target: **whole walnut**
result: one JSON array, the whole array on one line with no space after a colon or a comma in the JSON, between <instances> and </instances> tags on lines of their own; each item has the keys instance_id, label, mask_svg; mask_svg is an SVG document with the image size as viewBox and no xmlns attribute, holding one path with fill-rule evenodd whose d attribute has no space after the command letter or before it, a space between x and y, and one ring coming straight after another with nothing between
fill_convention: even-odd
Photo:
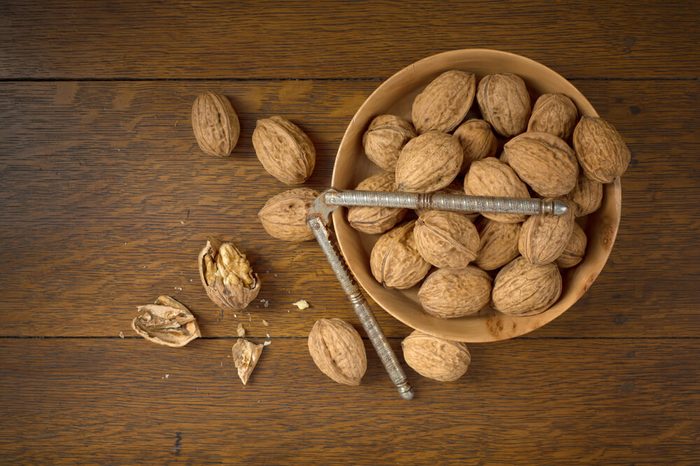
<instances>
[{"instance_id":1,"label":"whole walnut","mask_svg":"<svg viewBox=\"0 0 700 466\"><path fill-rule=\"evenodd\" d=\"M483 196L526 198L530 197L527 187L518 177L511 167L495 158L489 157L482 160L473 162L466 176L464 186L467 195ZM506 213L495 213L483 212L483 216L493 220L508 223L518 223L524 221L526 215Z\"/></svg>"},{"instance_id":2,"label":"whole walnut","mask_svg":"<svg viewBox=\"0 0 700 466\"><path fill-rule=\"evenodd\" d=\"M542 197L555 197L567 195L575 186L579 171L577 160L573 150L561 139L548 133L527 132L512 139L504 145L504 153L502 160L510 165L520 178Z\"/></svg>"},{"instance_id":3,"label":"whole walnut","mask_svg":"<svg viewBox=\"0 0 700 466\"><path fill-rule=\"evenodd\" d=\"M631 154L625 142L614 126L601 118L583 116L576 127L573 136L573 145L580 164L586 176L592 180L604 183L610 183L625 172L631 160Z\"/></svg>"},{"instance_id":4,"label":"whole walnut","mask_svg":"<svg viewBox=\"0 0 700 466\"><path fill-rule=\"evenodd\" d=\"M492 303L494 308L502 313L514 316L527 316L539 314L545 311L557 301L562 292L562 280L559 270L555 264L536 265L532 264L522 257L518 257L499 271L494 281L492 296Z\"/></svg>"},{"instance_id":5,"label":"whole walnut","mask_svg":"<svg viewBox=\"0 0 700 466\"><path fill-rule=\"evenodd\" d=\"M531 105L530 96L524 81L518 75L507 73L502 74L494 74L483 77L479 83L477 93L477 100L484 120L490 123L496 132L506 137L514 136L525 131L530 117Z\"/></svg>"},{"instance_id":6,"label":"whole walnut","mask_svg":"<svg viewBox=\"0 0 700 466\"><path fill-rule=\"evenodd\" d=\"M542 94L537 100L534 106L527 128L528 132L545 132L566 140L570 137L576 124L578 116L578 111L576 106L570 98L562 94Z\"/></svg>"},{"instance_id":7,"label":"whole walnut","mask_svg":"<svg viewBox=\"0 0 700 466\"><path fill-rule=\"evenodd\" d=\"M261 285L258 275L254 273L250 264L245 255L231 242L224 242L217 238L211 238L199 254L198 262L201 281L209 298L218 306L223 309L237 311L246 308L258 295Z\"/></svg>"},{"instance_id":8,"label":"whole walnut","mask_svg":"<svg viewBox=\"0 0 700 466\"><path fill-rule=\"evenodd\" d=\"M461 269L437 269L426 278L418 293L419 300L423 308L428 314L442 318L455 318L475 314L488 305L491 296L492 280L486 272L474 266L468 266Z\"/></svg>"},{"instance_id":9,"label":"whole walnut","mask_svg":"<svg viewBox=\"0 0 700 466\"><path fill-rule=\"evenodd\" d=\"M237 144L240 133L240 125L238 117L233 107L227 97L213 92L206 92L197 96L193 104L191 116L194 135L201 150L210 155L222 157L229 156Z\"/></svg>"},{"instance_id":10,"label":"whole walnut","mask_svg":"<svg viewBox=\"0 0 700 466\"><path fill-rule=\"evenodd\" d=\"M284 117L278 116L258 120L252 136L252 140L256 155L266 171L283 183L290 185L302 184L310 177L315 167L316 157L315 147L309 137L296 125Z\"/></svg>"},{"instance_id":11,"label":"whole walnut","mask_svg":"<svg viewBox=\"0 0 700 466\"><path fill-rule=\"evenodd\" d=\"M473 223L461 213L442 211L427 211L420 215L415 224L413 233L417 250L425 260L436 267L449 268L463 268L476 258L479 246L479 235Z\"/></svg>"},{"instance_id":12,"label":"whole walnut","mask_svg":"<svg viewBox=\"0 0 700 466\"><path fill-rule=\"evenodd\" d=\"M602 202L603 194L603 185L599 182L591 180L582 173L578 178L576 185L572 191L568 195L568 199L572 201L572 206L576 217L581 217L594 212L599 208Z\"/></svg>"},{"instance_id":13,"label":"whole walnut","mask_svg":"<svg viewBox=\"0 0 700 466\"><path fill-rule=\"evenodd\" d=\"M352 386L360 385L361 380L366 371L367 365L365 349L362 339L356 330L350 324L340 319L335 318L331 319L320 319L314 325L308 337L308 348L314 362L323 373L337 383Z\"/></svg>"},{"instance_id":14,"label":"whole walnut","mask_svg":"<svg viewBox=\"0 0 700 466\"><path fill-rule=\"evenodd\" d=\"M575 266L581 262L585 254L587 243L587 236L581 227L575 222L572 234L562 253L557 259L556 264L561 268L570 268Z\"/></svg>"},{"instance_id":15,"label":"whole walnut","mask_svg":"<svg viewBox=\"0 0 700 466\"><path fill-rule=\"evenodd\" d=\"M412 107L412 120L418 132L423 133L431 131L451 132L465 118L472 105L475 93L475 74L457 70L451 70L443 73L433 80L414 100Z\"/></svg>"},{"instance_id":16,"label":"whole walnut","mask_svg":"<svg viewBox=\"0 0 700 466\"><path fill-rule=\"evenodd\" d=\"M521 224L515 223L506 223L498 222L484 218L477 224L480 234L480 244L479 253L474 263L484 270L494 270L499 268L510 262L519 255L518 246L518 239L520 234Z\"/></svg>"},{"instance_id":17,"label":"whole walnut","mask_svg":"<svg viewBox=\"0 0 700 466\"><path fill-rule=\"evenodd\" d=\"M421 257L416 248L413 232L415 221L410 221L391 230L380 237L372 249L370 257L370 268L375 279L385 287L401 289L411 288L420 282L430 270L430 264Z\"/></svg>"},{"instance_id":18,"label":"whole walnut","mask_svg":"<svg viewBox=\"0 0 700 466\"><path fill-rule=\"evenodd\" d=\"M411 139L416 136L415 130L410 122L394 115L379 115L373 119L363 137L363 146L366 154L369 159L385 171L394 171L401 150L406 143Z\"/></svg>"},{"instance_id":19,"label":"whole walnut","mask_svg":"<svg viewBox=\"0 0 700 466\"><path fill-rule=\"evenodd\" d=\"M348 220L351 226L357 230L369 234L376 234L385 232L391 229L404 218L408 210L399 208L375 207L356 206L348 208ZM395 191L395 179L393 173L384 172L376 175L371 176L362 181L355 189L362 191L371 191L390 192Z\"/></svg>"},{"instance_id":20,"label":"whole walnut","mask_svg":"<svg viewBox=\"0 0 700 466\"><path fill-rule=\"evenodd\" d=\"M448 134L435 131L430 131L410 140L403 148L397 162L395 176L398 191L415 192L430 192L439 190L449 185L458 176L463 160L463 153L459 141L454 137Z\"/></svg>"},{"instance_id":21,"label":"whole walnut","mask_svg":"<svg viewBox=\"0 0 700 466\"><path fill-rule=\"evenodd\" d=\"M286 241L299 242L315 238L306 222L306 215L313 202L319 195L317 191L307 188L295 188L278 194L269 199L259 212L258 217L267 233L274 238Z\"/></svg>"},{"instance_id":22,"label":"whole walnut","mask_svg":"<svg viewBox=\"0 0 700 466\"><path fill-rule=\"evenodd\" d=\"M569 208L566 214L560 215L547 214L530 216L522 225L519 237L518 248L521 255L530 262L537 265L542 265L556 261L564 250L574 229L575 221L573 209Z\"/></svg>"},{"instance_id":23,"label":"whole walnut","mask_svg":"<svg viewBox=\"0 0 700 466\"><path fill-rule=\"evenodd\" d=\"M411 368L424 377L443 382L455 381L464 375L467 371L471 361L471 355L466 345L460 342L450 341L415 330L407 337L402 342L403 355L406 362Z\"/></svg>"},{"instance_id":24,"label":"whole walnut","mask_svg":"<svg viewBox=\"0 0 700 466\"><path fill-rule=\"evenodd\" d=\"M461 172L464 173L472 162L477 160L496 155L498 146L498 142L489 123L483 120L477 119L470 119L463 123L455 130L454 135L459 141L463 149L463 154L464 158Z\"/></svg>"}]
</instances>

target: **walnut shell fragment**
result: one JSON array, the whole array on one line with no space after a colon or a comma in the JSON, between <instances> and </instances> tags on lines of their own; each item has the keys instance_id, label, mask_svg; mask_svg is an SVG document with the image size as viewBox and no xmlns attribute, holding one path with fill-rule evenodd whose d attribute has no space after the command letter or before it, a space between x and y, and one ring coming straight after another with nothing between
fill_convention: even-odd
<instances>
[{"instance_id":1,"label":"walnut shell fragment","mask_svg":"<svg viewBox=\"0 0 700 466\"><path fill-rule=\"evenodd\" d=\"M300 242L310 240L314 238L313 234L306 222L307 213L314 201L319 195L317 191L307 188L296 188L277 194L268 200L258 213L258 217L266 232L273 237L285 241Z\"/></svg>"},{"instance_id":2,"label":"walnut shell fragment","mask_svg":"<svg viewBox=\"0 0 700 466\"><path fill-rule=\"evenodd\" d=\"M327 376L338 383L351 386L359 385L367 367L365 348L361 338L357 331L350 324L340 319L334 318L332 319L320 319L314 325L308 337L308 346L311 357L318 368Z\"/></svg>"},{"instance_id":3,"label":"walnut shell fragment","mask_svg":"<svg viewBox=\"0 0 700 466\"><path fill-rule=\"evenodd\" d=\"M261 284L258 275L254 273L250 264L245 255L231 242L224 242L216 238L211 238L200 253L198 258L200 277L207 294L214 304L224 309L236 311L246 308L252 300L256 298L261 288Z\"/></svg>"},{"instance_id":4,"label":"walnut shell fragment","mask_svg":"<svg viewBox=\"0 0 700 466\"><path fill-rule=\"evenodd\" d=\"M183 347L193 340L201 336L199 328L195 317L187 307L169 296L161 296L156 299L155 303L138 307L138 315L132 322L132 327L135 332L147 340L160 345L175 347Z\"/></svg>"},{"instance_id":5,"label":"walnut shell fragment","mask_svg":"<svg viewBox=\"0 0 700 466\"><path fill-rule=\"evenodd\" d=\"M309 137L295 124L281 116L273 116L269 118L258 120L252 138L253 145L257 156L265 170L280 181L288 185L295 185L304 183L311 175L315 167L316 157L315 147Z\"/></svg>"},{"instance_id":6,"label":"walnut shell fragment","mask_svg":"<svg viewBox=\"0 0 700 466\"><path fill-rule=\"evenodd\" d=\"M240 131L239 119L228 98L222 95L211 92L205 92L197 97L193 104L191 116L193 131L200 149L207 154L220 157L225 157L230 155L238 142Z\"/></svg>"},{"instance_id":7,"label":"walnut shell fragment","mask_svg":"<svg viewBox=\"0 0 700 466\"><path fill-rule=\"evenodd\" d=\"M401 150L406 143L417 135L413 126L409 121L394 115L379 115L373 119L363 137L363 147L368 158L382 169L388 171L394 171Z\"/></svg>"},{"instance_id":8,"label":"walnut shell fragment","mask_svg":"<svg viewBox=\"0 0 700 466\"><path fill-rule=\"evenodd\" d=\"M264 345L260 344L255 344L240 337L232 347L232 356L234 364L237 369L238 375L243 384L246 385L260 358Z\"/></svg>"},{"instance_id":9,"label":"walnut shell fragment","mask_svg":"<svg viewBox=\"0 0 700 466\"><path fill-rule=\"evenodd\" d=\"M404 359L409 366L424 377L443 382L455 381L464 375L467 371L471 361L471 355L465 343L450 341L423 333L416 330L403 340L402 345Z\"/></svg>"},{"instance_id":10,"label":"walnut shell fragment","mask_svg":"<svg viewBox=\"0 0 700 466\"><path fill-rule=\"evenodd\" d=\"M401 221L407 212L407 209L382 207L355 206L348 209L347 215L348 221L353 228L364 233L371 234L383 233L394 227L397 223ZM394 186L395 180L393 173L386 172L371 176L360 182L355 189L362 191L372 191L389 192L396 191Z\"/></svg>"}]
</instances>

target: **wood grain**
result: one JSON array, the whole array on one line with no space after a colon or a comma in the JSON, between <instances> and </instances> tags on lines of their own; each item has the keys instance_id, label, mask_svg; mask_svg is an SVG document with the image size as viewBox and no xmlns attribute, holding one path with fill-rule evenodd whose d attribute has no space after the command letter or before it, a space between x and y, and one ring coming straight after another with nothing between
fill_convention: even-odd
<instances>
[{"instance_id":1,"label":"wood grain","mask_svg":"<svg viewBox=\"0 0 700 466\"><path fill-rule=\"evenodd\" d=\"M419 59L440 51L464 48L493 48L524 54L551 67L568 77L697 78L699 69L697 19L700 15L700 3L690 1L672 2L650 1L633 3L516 1L500 2L352 2L334 1L254 2L134 2L10 1L0 4L0 78L109 78L330 78L385 77Z\"/></svg>"},{"instance_id":2,"label":"wood grain","mask_svg":"<svg viewBox=\"0 0 700 466\"><path fill-rule=\"evenodd\" d=\"M697 340L609 341L567 340L522 340L471 347L474 361L467 376L455 383L437 383L408 372L418 396L409 403L398 398L376 357L370 352L368 372L359 388L336 385L317 370L307 352L305 339L275 339L266 349L247 387L240 385L228 356L233 340L199 340L180 350L158 347L140 339L52 339L48 340L4 339L0 341L0 409L0 450L6 463L97 463L102 464L239 462L249 464L310 464L322 457L324 464L348 463L357 464L569 464L582 462L588 464L695 464L699 463L700 401L700 344Z\"/></svg>"},{"instance_id":3,"label":"wood grain","mask_svg":"<svg viewBox=\"0 0 700 466\"><path fill-rule=\"evenodd\" d=\"M279 464L700 464L700 338L700 288L700 182L698 2L465 2L322 1L308 2L97 2L8 0L0 3L0 309L0 462L11 464L193 464L216 463ZM304 340L315 319L336 316L358 324L315 243L289 244L268 238L254 217L267 198L287 188L265 173L253 154L250 138L256 119L279 113L290 118L308 132L318 148L318 164L309 187L327 188L337 146L352 115L381 80L418 59L447 49L493 47L529 56L568 77L628 141L634 158L623 182L623 218L610 261L588 294L561 318L529 336L503 343L470 346L474 362L466 378L451 385L432 382L407 371L418 395L411 403L400 400L369 346L367 374L358 388L336 385L315 369ZM245 249L263 280L263 291L248 313L220 313L201 290L194 257L212 232L233 238ZM167 292L194 309L206 337L180 349L158 347L134 335L128 327L137 307ZM202 155L193 138L188 115L195 95L208 88L230 96L242 120L241 143L230 160ZM249 386L240 386L229 356L239 321L257 338L272 336ZM380 311L378 317L396 350L408 329ZM303 312L290 305L302 297L313 305Z\"/></svg>"},{"instance_id":4,"label":"wood grain","mask_svg":"<svg viewBox=\"0 0 700 466\"><path fill-rule=\"evenodd\" d=\"M127 332L137 306L167 292L188 304L199 317L205 336L233 336L239 320L247 321L255 335L305 336L316 318L329 317L354 318L316 243L290 244L266 236L255 215L267 198L287 188L262 170L249 139L256 119L278 113L300 123L316 143L319 163L309 185L320 190L328 185L337 146L351 116L377 83L373 81L329 82L322 81L244 82L80 82L0 84L0 262L9 273L0 274L0 305L3 310L2 336L115 336L121 331ZM697 308L700 292L695 285L700 260L698 158L698 82L582 81L575 82L596 108L619 128L633 150L634 160L623 182L623 217L618 240L607 267L586 296L574 308L533 336L696 336L700 330ZM249 254L264 283L260 298L270 300L268 309L259 300L251 306L251 316L222 313L208 301L199 283L195 257L211 232L234 237ZM241 118L242 136L234 156L226 161L202 154L196 146L188 117L193 96L209 87L231 97ZM379 319L389 336L406 336L408 329L380 311ZM302 313L290 304L303 297L313 306ZM260 325L263 318L272 324L269 329Z\"/></svg>"}]
</instances>

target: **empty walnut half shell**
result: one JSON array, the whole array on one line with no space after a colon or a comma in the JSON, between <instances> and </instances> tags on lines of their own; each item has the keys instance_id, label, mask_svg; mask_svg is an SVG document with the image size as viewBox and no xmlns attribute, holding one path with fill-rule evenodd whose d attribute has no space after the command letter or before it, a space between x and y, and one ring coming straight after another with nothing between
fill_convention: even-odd
<instances>
[{"instance_id":1,"label":"empty walnut half shell","mask_svg":"<svg viewBox=\"0 0 700 466\"><path fill-rule=\"evenodd\" d=\"M161 296L156 299L155 303L138 307L138 315L132 322L132 327L135 332L147 340L157 344L173 347L181 347L186 345L191 341L201 336L195 317L188 308L169 296Z\"/></svg>"},{"instance_id":2,"label":"empty walnut half shell","mask_svg":"<svg viewBox=\"0 0 700 466\"><path fill-rule=\"evenodd\" d=\"M230 310L240 310L246 308L252 300L256 298L260 290L261 284L257 274L253 273L252 267L244 254L232 242L224 242L218 239L210 239L200 253L198 257L200 277L206 292L210 299L219 307Z\"/></svg>"}]
</instances>

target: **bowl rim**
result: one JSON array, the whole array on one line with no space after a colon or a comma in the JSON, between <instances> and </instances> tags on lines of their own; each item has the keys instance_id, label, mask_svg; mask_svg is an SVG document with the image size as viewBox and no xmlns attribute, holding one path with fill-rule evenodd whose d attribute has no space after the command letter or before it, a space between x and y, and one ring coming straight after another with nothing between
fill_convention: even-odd
<instances>
[{"instance_id":1,"label":"bowl rim","mask_svg":"<svg viewBox=\"0 0 700 466\"><path fill-rule=\"evenodd\" d=\"M502 327L505 321L513 321L529 319L530 325L519 326L517 332L512 334L492 332L485 338L463 338L456 334L436 332L432 329L418 325L411 319L390 309L369 289L363 285L356 270L358 266L348 260L348 245L343 240L344 234L336 228L336 235L339 248L351 272L364 292L368 295L387 313L410 328L443 338L471 343L492 342L506 340L524 335L544 326L557 318L577 303L587 291L604 268L608 260L618 232L621 216L621 182L619 176L614 182L603 186L605 189L603 203L610 195L615 214L605 226L605 249L599 258L600 266L588 274L586 282L582 290L573 302L565 306L558 306L564 295L552 306L542 314L526 317L518 317L506 316L496 312L497 321L487 326L497 325ZM505 58L518 61L528 66L550 75L570 91L580 96L589 108L588 116L600 116L585 95L563 76L545 65L527 57L509 52L485 48L472 48L446 51L425 57L401 69L382 82L365 100L357 110L348 124L337 150L330 185L337 190L340 176L338 165L339 158L349 144L350 132L358 123L357 119L379 94L383 93L395 82L414 72L415 67L437 61L451 63L468 55L490 54L494 59ZM333 211L333 221L336 226L345 220L345 208ZM439 70L443 72L454 68L444 67Z\"/></svg>"}]
</instances>

